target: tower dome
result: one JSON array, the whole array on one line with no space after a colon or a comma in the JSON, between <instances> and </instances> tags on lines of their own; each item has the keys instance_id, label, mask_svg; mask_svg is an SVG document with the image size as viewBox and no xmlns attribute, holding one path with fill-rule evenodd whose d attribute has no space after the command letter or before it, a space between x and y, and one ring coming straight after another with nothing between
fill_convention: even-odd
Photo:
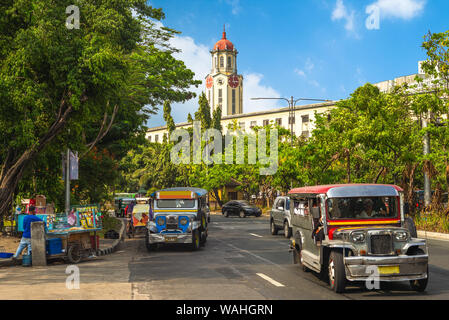
<instances>
[{"instance_id":1,"label":"tower dome","mask_svg":"<svg viewBox=\"0 0 449 320\"><path fill-rule=\"evenodd\" d=\"M227 39L226 38L226 33L224 29L222 39L217 42L214 46L213 50L216 51L232 51L234 50L234 46L232 42Z\"/></svg>"}]
</instances>

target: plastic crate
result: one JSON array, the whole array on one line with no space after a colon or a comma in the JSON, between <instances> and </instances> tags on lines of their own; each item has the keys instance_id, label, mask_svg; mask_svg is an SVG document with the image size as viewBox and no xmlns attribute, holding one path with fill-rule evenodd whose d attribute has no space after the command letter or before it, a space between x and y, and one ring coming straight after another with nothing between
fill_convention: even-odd
<instances>
[{"instance_id":1,"label":"plastic crate","mask_svg":"<svg viewBox=\"0 0 449 320\"><path fill-rule=\"evenodd\" d=\"M52 255L58 254L62 253L62 239L60 238L55 238L53 239L48 239L47 242L47 254Z\"/></svg>"},{"instance_id":2,"label":"plastic crate","mask_svg":"<svg viewBox=\"0 0 449 320\"><path fill-rule=\"evenodd\" d=\"M0 252L0 258L8 259L10 258L15 254L11 253Z\"/></svg>"}]
</instances>

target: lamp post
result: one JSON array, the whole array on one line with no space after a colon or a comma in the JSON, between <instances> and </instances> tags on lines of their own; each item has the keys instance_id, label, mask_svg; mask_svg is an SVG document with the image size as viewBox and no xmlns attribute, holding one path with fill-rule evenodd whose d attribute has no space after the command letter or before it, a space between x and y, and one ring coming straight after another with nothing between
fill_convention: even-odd
<instances>
[{"instance_id":1,"label":"lamp post","mask_svg":"<svg viewBox=\"0 0 449 320\"><path fill-rule=\"evenodd\" d=\"M289 120L291 135L291 145L293 148L293 142L294 130L293 130L295 119L295 112L294 108L296 103L299 101L314 101L327 102L331 102L331 100L319 99L301 98L294 100L293 95L289 98L291 99L279 97L281 98L251 98L251 100L284 100L288 102L289 106Z\"/></svg>"}]
</instances>

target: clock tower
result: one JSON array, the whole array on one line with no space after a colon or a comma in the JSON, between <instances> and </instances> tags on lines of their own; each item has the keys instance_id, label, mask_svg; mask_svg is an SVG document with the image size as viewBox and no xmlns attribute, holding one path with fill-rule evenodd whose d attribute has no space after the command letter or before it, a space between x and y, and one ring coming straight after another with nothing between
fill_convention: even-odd
<instances>
[{"instance_id":1,"label":"clock tower","mask_svg":"<svg viewBox=\"0 0 449 320\"><path fill-rule=\"evenodd\" d=\"M225 30L224 29L222 39L215 44L214 48L210 51L212 58L212 64L211 73L206 76L206 88L205 92L211 109L211 113L219 106L222 110L222 116L226 116L243 113L243 76L237 74L237 62L236 58L238 53L232 42L227 39Z\"/></svg>"}]
</instances>

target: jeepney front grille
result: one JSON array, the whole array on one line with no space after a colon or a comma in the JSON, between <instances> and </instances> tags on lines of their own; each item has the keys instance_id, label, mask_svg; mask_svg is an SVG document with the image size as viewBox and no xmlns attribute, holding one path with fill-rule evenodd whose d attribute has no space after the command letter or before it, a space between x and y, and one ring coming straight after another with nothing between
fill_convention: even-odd
<instances>
[{"instance_id":1,"label":"jeepney front grille","mask_svg":"<svg viewBox=\"0 0 449 320\"><path fill-rule=\"evenodd\" d=\"M370 236L371 242L371 248L370 253L373 254L392 254L393 252L393 243L391 234L383 234L381 235L372 235Z\"/></svg>"},{"instance_id":2,"label":"jeepney front grille","mask_svg":"<svg viewBox=\"0 0 449 320\"><path fill-rule=\"evenodd\" d=\"M167 222L166 229L169 230L174 230L178 229L178 221L177 217L167 217Z\"/></svg>"}]
</instances>

